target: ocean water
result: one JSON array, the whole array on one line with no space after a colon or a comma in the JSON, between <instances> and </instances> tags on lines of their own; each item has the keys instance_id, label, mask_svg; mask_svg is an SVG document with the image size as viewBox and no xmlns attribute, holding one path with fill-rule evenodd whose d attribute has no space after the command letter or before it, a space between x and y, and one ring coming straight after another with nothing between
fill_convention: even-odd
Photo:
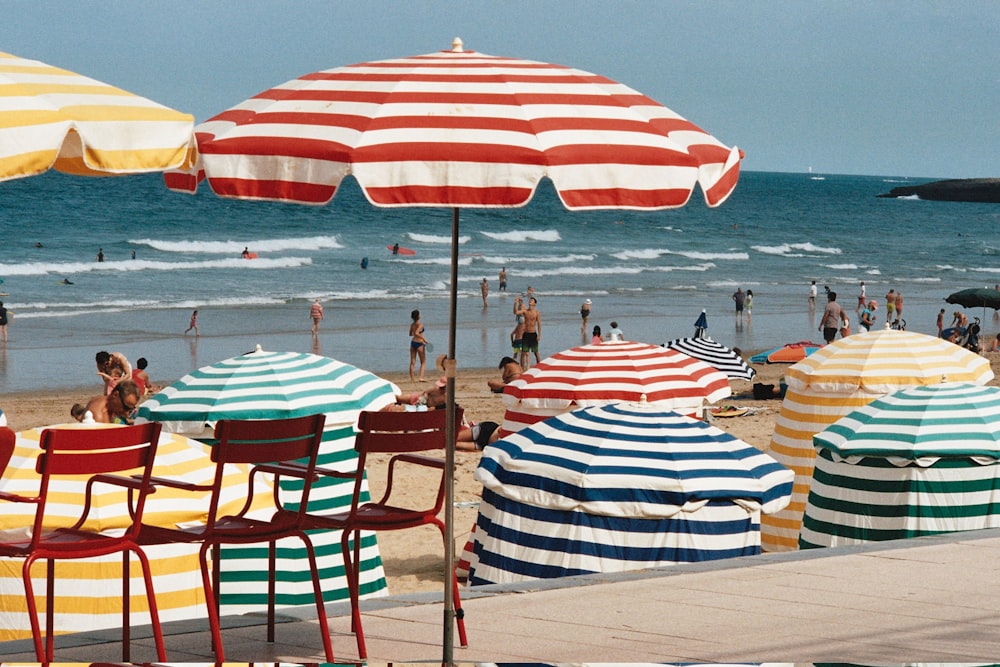
<instances>
[{"instance_id":1,"label":"ocean water","mask_svg":"<svg viewBox=\"0 0 1000 667\"><path fill-rule=\"evenodd\" d=\"M35 389L99 387L92 357L101 348L147 359L155 382L169 382L196 368L255 348L316 352L378 372L407 369L409 312L420 308L435 355L446 352L451 211L443 209L381 209L369 205L355 185L347 182L330 205L319 207L223 200L204 190L195 196L167 192L158 176L88 179L51 174L0 184L0 297L14 313L7 345L0 344L0 393ZM460 367L493 367L508 350L512 295L533 286L543 318L542 356L582 343L578 311L583 298L593 299L591 325L617 320L629 339L655 343L692 334L695 318L705 308L711 337L748 351L800 340L820 340L816 313L807 308L808 283L818 281L821 313L824 284L838 292L840 302L853 311L861 279L884 316L884 294L891 288L902 292L908 329L936 334L935 320L949 293L964 288L1000 284L1000 206L876 197L897 185L934 179L746 172L731 199L718 209L706 208L698 191L684 208L650 213L618 211L567 212L546 183L526 208L461 211L457 358ZM731 296L738 285L755 293L752 324L736 326ZM319 338L310 336L309 304L318 296L327 310ZM182 334L195 307L199 310L200 338ZM988 333L1000 329L993 312L974 311ZM484 276L491 282L489 308L482 308L478 284ZM510 293L497 294L497 273L507 266ZM397 242L416 251L412 257L393 256L386 246ZM252 261L239 258L244 246L260 255ZM95 261L101 247L106 261Z\"/></svg>"}]
</instances>

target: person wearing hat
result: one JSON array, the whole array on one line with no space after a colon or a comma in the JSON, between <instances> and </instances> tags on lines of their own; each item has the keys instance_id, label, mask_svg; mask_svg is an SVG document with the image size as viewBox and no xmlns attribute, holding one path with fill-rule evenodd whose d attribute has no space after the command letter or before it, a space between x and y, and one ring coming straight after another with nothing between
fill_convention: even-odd
<instances>
[{"instance_id":1,"label":"person wearing hat","mask_svg":"<svg viewBox=\"0 0 1000 667\"><path fill-rule=\"evenodd\" d=\"M586 333L587 326L589 317L591 313L591 299L587 298L582 304L580 309L580 313L582 318L581 331L582 335Z\"/></svg>"}]
</instances>

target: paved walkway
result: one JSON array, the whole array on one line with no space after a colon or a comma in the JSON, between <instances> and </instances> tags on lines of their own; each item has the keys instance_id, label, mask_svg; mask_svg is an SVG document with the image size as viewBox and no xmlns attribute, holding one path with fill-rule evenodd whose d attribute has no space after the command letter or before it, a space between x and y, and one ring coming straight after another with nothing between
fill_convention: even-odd
<instances>
[{"instance_id":1,"label":"paved walkway","mask_svg":"<svg viewBox=\"0 0 1000 667\"><path fill-rule=\"evenodd\" d=\"M608 576L601 575L465 590L464 599L470 647L454 649L454 662L851 662L856 663L955 662L994 662L1000 654L1000 529L852 547L766 555ZM443 608L438 593L365 601L364 624L371 663L441 662ZM287 617L277 626L277 644L265 643L263 621L257 616L230 618L224 632L227 661L322 661L318 627L304 612L301 619ZM55 660L72 662L121 660L118 630L59 637ZM169 662L212 662L209 634L203 620L164 625ZM356 662L357 652L345 604L330 605L333 640L338 662ZM0 643L0 656L6 662L36 662L30 641ZM132 661L156 660L147 633L133 644Z\"/></svg>"}]
</instances>

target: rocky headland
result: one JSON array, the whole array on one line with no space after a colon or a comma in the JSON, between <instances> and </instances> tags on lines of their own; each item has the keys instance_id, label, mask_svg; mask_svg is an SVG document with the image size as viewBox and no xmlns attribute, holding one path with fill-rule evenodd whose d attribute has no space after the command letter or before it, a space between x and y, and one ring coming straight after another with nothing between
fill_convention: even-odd
<instances>
[{"instance_id":1,"label":"rocky headland","mask_svg":"<svg viewBox=\"0 0 1000 667\"><path fill-rule=\"evenodd\" d=\"M889 198L907 197L915 195L924 200L1000 203L1000 178L976 178L974 179L952 179L932 182L920 185L896 187L891 189L889 193L877 195L880 197Z\"/></svg>"}]
</instances>

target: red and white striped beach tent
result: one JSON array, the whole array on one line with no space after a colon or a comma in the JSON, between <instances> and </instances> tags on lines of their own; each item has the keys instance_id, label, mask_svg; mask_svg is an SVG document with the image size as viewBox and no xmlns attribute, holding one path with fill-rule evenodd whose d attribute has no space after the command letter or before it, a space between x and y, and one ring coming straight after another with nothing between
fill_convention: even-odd
<instances>
[{"instance_id":1,"label":"red and white striped beach tent","mask_svg":"<svg viewBox=\"0 0 1000 667\"><path fill-rule=\"evenodd\" d=\"M564 350L541 361L505 387L503 397L506 409L500 435L504 437L550 417L583 407L600 406L618 401L637 402L641 400L660 409L674 411L699 418L703 406L731 396L731 388L726 375L704 362L683 353L656 345L625 341L606 341Z\"/></svg>"},{"instance_id":2,"label":"red and white striped beach tent","mask_svg":"<svg viewBox=\"0 0 1000 667\"><path fill-rule=\"evenodd\" d=\"M527 205L542 178L549 178L564 205L571 210L604 209L658 210L684 206L697 185L711 207L725 202L738 181L742 152L729 148L691 122L639 92L605 77L560 65L483 54L466 50L456 37L451 50L412 57L361 63L308 74L262 92L195 127L200 161L192 171L167 173L167 187L193 193L202 179L219 196L323 205L332 199L344 177L353 176L371 204L386 207L446 207L452 209L449 337L446 366L448 419L445 505L446 543L450 543L453 495L455 336L460 208L507 208ZM444 661L451 661L451 622L446 618ZM446 617L454 615L450 586L444 585ZM445 574L453 567L453 552L446 547Z\"/></svg>"}]
</instances>

